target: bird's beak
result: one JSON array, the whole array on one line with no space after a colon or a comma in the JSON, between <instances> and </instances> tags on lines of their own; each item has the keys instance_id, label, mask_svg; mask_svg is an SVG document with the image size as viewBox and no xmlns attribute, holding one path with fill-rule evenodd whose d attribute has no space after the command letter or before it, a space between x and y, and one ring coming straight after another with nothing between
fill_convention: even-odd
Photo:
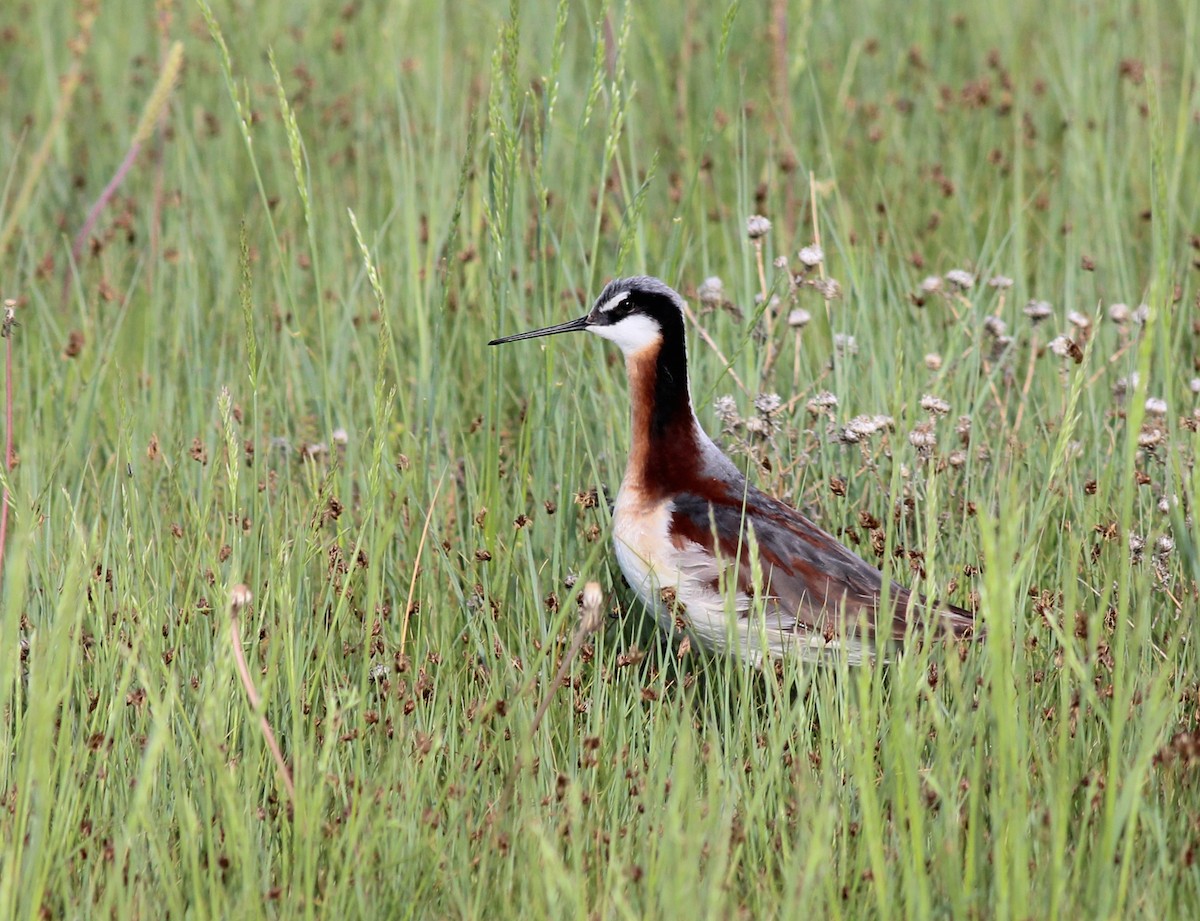
<instances>
[{"instance_id":1,"label":"bird's beak","mask_svg":"<svg viewBox=\"0 0 1200 921\"><path fill-rule=\"evenodd\" d=\"M584 316L574 320L553 326L516 334L491 340L488 344L495 345L520 340L585 330L589 323L589 316Z\"/></svg>"}]
</instances>

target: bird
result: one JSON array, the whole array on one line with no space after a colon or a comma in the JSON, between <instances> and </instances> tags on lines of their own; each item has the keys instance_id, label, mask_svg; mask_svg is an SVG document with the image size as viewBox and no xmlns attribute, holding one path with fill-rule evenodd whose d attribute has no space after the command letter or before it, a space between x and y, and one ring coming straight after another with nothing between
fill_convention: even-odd
<instances>
[{"instance_id":1,"label":"bird","mask_svg":"<svg viewBox=\"0 0 1200 921\"><path fill-rule=\"evenodd\" d=\"M584 330L616 343L624 354L630 399L630 449L612 516L613 545L620 570L638 598L665 629L680 628L711 651L732 653L759 665L795 654L803 660L828 663L843 655L852 666L867 663L927 631L969 638L976 627L974 613L945 602L930 601L892 580L884 597L884 574L796 509L758 490L701 427L691 400L687 364L684 298L661 280L647 275L615 279L605 286L586 315L568 322L490 340L489 346Z\"/></svg>"}]
</instances>

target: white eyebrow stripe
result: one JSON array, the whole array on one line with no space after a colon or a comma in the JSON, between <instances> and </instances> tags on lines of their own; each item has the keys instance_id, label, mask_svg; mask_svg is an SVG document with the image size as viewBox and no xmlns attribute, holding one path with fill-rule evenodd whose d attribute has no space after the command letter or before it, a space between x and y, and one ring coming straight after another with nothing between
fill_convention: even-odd
<instances>
[{"instance_id":1,"label":"white eyebrow stripe","mask_svg":"<svg viewBox=\"0 0 1200 921\"><path fill-rule=\"evenodd\" d=\"M611 298L599 307L600 313L607 313L628 298L630 291L622 291Z\"/></svg>"}]
</instances>

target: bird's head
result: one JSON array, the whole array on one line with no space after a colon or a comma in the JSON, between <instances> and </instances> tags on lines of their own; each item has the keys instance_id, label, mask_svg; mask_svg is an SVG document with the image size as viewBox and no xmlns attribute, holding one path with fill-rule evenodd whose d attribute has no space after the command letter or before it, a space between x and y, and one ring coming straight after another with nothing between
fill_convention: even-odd
<instances>
[{"instance_id":1,"label":"bird's head","mask_svg":"<svg viewBox=\"0 0 1200 921\"><path fill-rule=\"evenodd\" d=\"M668 338L682 346L684 302L680 295L659 279L648 276L635 276L611 281L603 290L587 315L566 323L492 340L489 345L568 332L585 330L615 342L627 356L652 346L658 346Z\"/></svg>"}]
</instances>

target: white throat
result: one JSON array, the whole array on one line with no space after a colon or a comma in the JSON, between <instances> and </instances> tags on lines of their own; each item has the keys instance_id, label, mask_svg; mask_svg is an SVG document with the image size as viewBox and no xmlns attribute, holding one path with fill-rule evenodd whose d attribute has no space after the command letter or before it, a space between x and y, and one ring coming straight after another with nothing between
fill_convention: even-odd
<instances>
[{"instance_id":1,"label":"white throat","mask_svg":"<svg viewBox=\"0 0 1200 921\"><path fill-rule=\"evenodd\" d=\"M633 314L612 325L586 327L588 331L615 342L622 350L624 354L629 355L661 340L662 334L661 328L657 322L642 314Z\"/></svg>"}]
</instances>

